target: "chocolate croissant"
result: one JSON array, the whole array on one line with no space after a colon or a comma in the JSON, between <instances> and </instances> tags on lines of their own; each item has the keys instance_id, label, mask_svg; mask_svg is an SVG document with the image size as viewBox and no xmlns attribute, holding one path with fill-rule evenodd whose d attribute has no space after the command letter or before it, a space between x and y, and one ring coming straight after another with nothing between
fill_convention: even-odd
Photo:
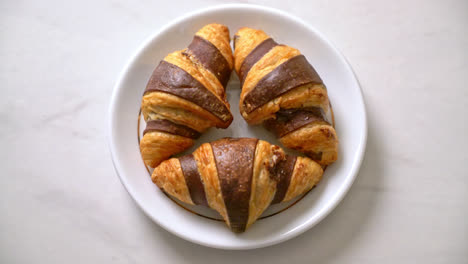
<instances>
[{"instance_id":1,"label":"chocolate croissant","mask_svg":"<svg viewBox=\"0 0 468 264\"><path fill-rule=\"evenodd\" d=\"M290 200L308 191L320 181L323 171L320 165L309 158L286 155L282 149L265 141L251 138L226 138L203 144L190 155L170 159L163 162L155 169L152 175L153 182L167 193L185 203L207 206L219 212L230 229L235 232L243 232L258 219L267 207L271 204Z\"/></svg>"},{"instance_id":2,"label":"chocolate croissant","mask_svg":"<svg viewBox=\"0 0 468 264\"><path fill-rule=\"evenodd\" d=\"M234 59L235 69L241 82L242 89L239 107L243 118L250 124L263 124L276 135L284 146L301 151L324 166L337 160L338 142L336 132L332 125L330 105L325 85L320 77L304 56L297 49L284 45L279 45L263 31L249 28L241 28L234 36Z\"/></svg>"},{"instance_id":3,"label":"chocolate croissant","mask_svg":"<svg viewBox=\"0 0 468 264\"><path fill-rule=\"evenodd\" d=\"M151 167L155 167L162 161L175 154L182 152L194 144L194 139L198 138L202 132L211 127L225 128L229 126L233 118L226 97L225 89L233 68L233 58L230 44L229 31L226 26L218 24L210 24L205 26L197 32L188 48L170 53L161 61L152 74L143 95L141 108L143 116L147 124L140 146L141 153L145 164Z\"/></svg>"}]
</instances>

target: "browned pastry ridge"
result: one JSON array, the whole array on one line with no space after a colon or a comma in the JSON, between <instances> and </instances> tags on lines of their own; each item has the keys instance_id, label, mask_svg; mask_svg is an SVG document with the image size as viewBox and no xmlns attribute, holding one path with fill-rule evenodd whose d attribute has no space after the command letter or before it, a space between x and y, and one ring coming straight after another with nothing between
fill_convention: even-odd
<instances>
[{"instance_id":1,"label":"browned pastry ridge","mask_svg":"<svg viewBox=\"0 0 468 264\"><path fill-rule=\"evenodd\" d=\"M160 63L153 72L148 83L142 99L142 113L147 125L140 143L140 150L145 164L151 167L155 167L164 160L191 147L202 132L211 127L228 128L233 118L226 97L225 89L233 68L233 58L230 44L229 31L226 26L218 24L210 24L205 26L197 32L188 48L168 54Z\"/></svg>"},{"instance_id":2,"label":"browned pastry ridge","mask_svg":"<svg viewBox=\"0 0 468 264\"><path fill-rule=\"evenodd\" d=\"M284 146L301 151L322 165L327 165L336 161L338 154L338 140L335 130L332 125L330 105L326 88L318 74L305 57L297 49L284 45L279 45L263 31L249 28L241 28L234 36L234 65L242 85L242 89L239 107L243 118L250 124L263 124L267 129L273 132Z\"/></svg>"},{"instance_id":3,"label":"browned pastry ridge","mask_svg":"<svg viewBox=\"0 0 468 264\"><path fill-rule=\"evenodd\" d=\"M309 158L286 155L282 149L265 141L251 138L226 138L203 144L191 154L177 158L172 158L161 163L153 172L152 179L159 187L172 196L186 203L208 206L220 213L231 230L235 232L243 232L256 221L269 205L290 200L308 191L320 181L323 171L320 165Z\"/></svg>"}]
</instances>

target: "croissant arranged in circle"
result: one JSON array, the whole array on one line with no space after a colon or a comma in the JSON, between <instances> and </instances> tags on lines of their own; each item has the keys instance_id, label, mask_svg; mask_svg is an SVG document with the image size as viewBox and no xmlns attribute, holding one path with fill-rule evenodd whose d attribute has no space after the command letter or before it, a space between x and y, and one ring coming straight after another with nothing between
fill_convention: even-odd
<instances>
[{"instance_id":1,"label":"croissant arranged in circle","mask_svg":"<svg viewBox=\"0 0 468 264\"><path fill-rule=\"evenodd\" d=\"M234 65L242 85L242 89L239 107L243 118L250 124L263 124L267 129L273 132L284 146L301 151L322 165L327 165L337 160L338 140L335 130L332 125L331 110L326 88L320 77L304 56L297 49L284 45L279 45L263 31L249 28L241 28L234 36Z\"/></svg>"},{"instance_id":2,"label":"croissant arranged in circle","mask_svg":"<svg viewBox=\"0 0 468 264\"><path fill-rule=\"evenodd\" d=\"M186 203L207 206L218 211L233 232L243 232L256 221L269 205L290 200L308 191L320 181L323 171L320 165L309 158L286 155L282 149L265 141L251 138L226 138L203 144L191 154L177 158L172 158L163 162L153 171L152 178L154 183L170 195Z\"/></svg>"},{"instance_id":3,"label":"croissant arranged in circle","mask_svg":"<svg viewBox=\"0 0 468 264\"><path fill-rule=\"evenodd\" d=\"M228 27L218 24L210 24L205 26L197 32L188 48L168 54L160 63L153 72L148 83L142 99L142 113L147 125L140 143L140 150L145 164L151 167L155 167L164 160L191 147L202 132L211 127L228 128L233 118L226 97L225 89L233 68L233 60Z\"/></svg>"},{"instance_id":4,"label":"croissant arranged in circle","mask_svg":"<svg viewBox=\"0 0 468 264\"><path fill-rule=\"evenodd\" d=\"M324 167L337 159L338 141L333 125L331 109L326 87L317 72L297 49L284 45L279 45L263 31L242 27L234 37L234 57L230 45L229 30L225 25L209 24L200 29L186 49L170 53L161 61L152 74L144 92L141 109L146 125L140 144L140 150L145 164L155 168L151 176L154 183L168 194L185 203L210 207L218 212L232 231L243 232L254 223L271 204L289 201L307 192L321 180ZM301 151L309 157L299 157L288 155L279 147L258 139L248 138L226 138L203 144L191 154L175 158L170 157L188 149L205 130L212 127L227 128L233 120L225 89L234 68L241 82L240 113L249 124L262 124L276 135L284 146Z\"/></svg>"}]
</instances>

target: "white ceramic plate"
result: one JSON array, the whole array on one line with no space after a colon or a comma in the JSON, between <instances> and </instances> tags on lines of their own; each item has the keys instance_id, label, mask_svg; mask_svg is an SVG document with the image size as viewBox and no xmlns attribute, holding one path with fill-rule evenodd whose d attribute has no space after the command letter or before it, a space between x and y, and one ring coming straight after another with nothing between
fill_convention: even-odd
<instances>
[{"instance_id":1,"label":"white ceramic plate","mask_svg":"<svg viewBox=\"0 0 468 264\"><path fill-rule=\"evenodd\" d=\"M249 249L269 246L289 239L309 229L325 217L342 199L352 184L360 166L365 148L367 132L365 109L359 85L348 63L332 44L318 31L293 16L274 9L256 6L235 4L205 9L183 16L166 26L144 43L124 69L115 87L110 106L110 131L109 142L114 165L123 184L131 196L146 214L158 224L170 232L189 241L211 247L227 249ZM279 43L284 43L297 48L304 54L320 75L327 87L334 112L336 129L340 142L339 160L326 169L323 179L318 186L297 203L282 213L259 220L243 234L234 234L222 222L208 219L189 212L170 200L152 183L139 152L137 126L142 94L152 72L161 59L169 52L185 48L190 42L195 32L204 25L213 22L221 23L228 26L232 35L241 27L245 26L264 30ZM235 120L227 130L211 129L200 138L197 145L224 137L255 137L279 144L273 136L262 128L248 126L238 112L238 103L240 90L237 78L234 73L228 87L228 97Z\"/></svg>"}]
</instances>

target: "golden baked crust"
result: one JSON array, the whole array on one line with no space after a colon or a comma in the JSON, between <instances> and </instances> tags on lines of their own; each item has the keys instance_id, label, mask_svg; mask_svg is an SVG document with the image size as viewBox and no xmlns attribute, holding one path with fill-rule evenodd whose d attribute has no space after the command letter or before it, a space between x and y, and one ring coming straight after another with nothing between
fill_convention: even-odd
<instances>
[{"instance_id":1,"label":"golden baked crust","mask_svg":"<svg viewBox=\"0 0 468 264\"><path fill-rule=\"evenodd\" d=\"M288 46L284 46L278 45L265 54L262 58L255 63L246 76L242 87L241 98L242 102L246 95L250 92L264 76L268 74L276 68L281 64L294 57L300 55L299 50L292 48ZM241 107L241 111L244 109ZM239 104L241 106L244 104Z\"/></svg>"},{"instance_id":2,"label":"golden baked crust","mask_svg":"<svg viewBox=\"0 0 468 264\"><path fill-rule=\"evenodd\" d=\"M209 24L205 26L196 33L196 35L201 37L207 40L213 44L222 54L229 64L231 70L233 67L233 62L234 60L230 43L230 36L229 29L225 25L213 23L214 24Z\"/></svg>"},{"instance_id":3,"label":"golden baked crust","mask_svg":"<svg viewBox=\"0 0 468 264\"><path fill-rule=\"evenodd\" d=\"M156 167L152 175L153 182L167 193L185 203L208 206L218 212L232 231L241 233L251 226L272 203L288 201L305 193L319 182L323 174L322 166L335 162L337 157L338 139L328 117L330 113L327 91L319 76L297 49L275 43L264 31L242 28L235 35L235 54L233 58L229 42L229 31L224 25L210 24L199 30L191 43L186 49L168 54L152 75L142 100L142 111L147 126L140 144L143 159L148 166ZM225 88L233 66L240 77L242 86L239 108L242 115L249 124L263 123L277 135L284 146L304 152L311 158L287 156L282 149L265 141L245 138L237 139L227 138L202 145L191 154L176 158L166 159L189 148L200 133L211 127L227 127L233 121L226 98Z\"/></svg>"},{"instance_id":4,"label":"golden baked crust","mask_svg":"<svg viewBox=\"0 0 468 264\"><path fill-rule=\"evenodd\" d=\"M222 122L206 110L197 105L179 97L163 92L151 92L143 96L142 108L142 112L146 121L158 119L167 119L172 121L172 122L184 125L194 129L200 132L203 132L210 127L222 125Z\"/></svg>"},{"instance_id":5,"label":"golden baked crust","mask_svg":"<svg viewBox=\"0 0 468 264\"><path fill-rule=\"evenodd\" d=\"M233 120L229 104L226 99L225 86L233 67L233 58L231 48L229 44L229 31L226 26L218 24L210 24L205 26L196 33L194 39L187 49L170 53L160 63L153 73L148 83L145 93L142 98L141 108L144 119L147 123L155 121L159 121L158 125L153 126L153 130L164 130L144 134L140 144L140 148L145 164L151 167L155 167L162 161L173 155L181 152L193 145L193 138L186 137L195 133L176 134L192 129L198 132L203 132L211 127L227 128Z\"/></svg>"},{"instance_id":6,"label":"golden baked crust","mask_svg":"<svg viewBox=\"0 0 468 264\"><path fill-rule=\"evenodd\" d=\"M277 135L284 146L301 151L324 166L333 163L338 158L338 138L331 122L327 117L331 115L330 104L326 88L317 73L297 49L284 45L277 45L264 31L247 28L242 28L236 33L234 57L235 61L235 69L241 80L242 88L239 106L240 113L249 124L254 125L279 119L282 111L288 112L287 118L295 121L284 120L276 122L276 126L287 126L290 131L286 134ZM322 125L312 129L313 124L306 125L305 120L298 120L294 112L304 116L304 111L318 112L310 109L320 109L321 114L316 117L324 121ZM296 125L299 121L303 126Z\"/></svg>"},{"instance_id":7,"label":"golden baked crust","mask_svg":"<svg viewBox=\"0 0 468 264\"><path fill-rule=\"evenodd\" d=\"M338 157L338 142L335 130L326 122L313 122L280 138L280 142L287 147L293 149L312 155L321 153L321 158L316 161L323 165L327 165L336 161Z\"/></svg>"},{"instance_id":8,"label":"golden baked crust","mask_svg":"<svg viewBox=\"0 0 468 264\"><path fill-rule=\"evenodd\" d=\"M230 224L223 198L219 181L218 174L211 146L208 142L200 146L193 154L198 166L199 170L204 186L205 191L206 199L208 203L209 207L217 211L223 218L228 226L230 226Z\"/></svg>"},{"instance_id":9,"label":"golden baked crust","mask_svg":"<svg viewBox=\"0 0 468 264\"><path fill-rule=\"evenodd\" d=\"M235 232L243 232L255 222L272 202L276 197L278 202L290 200L308 191L320 181L323 173L321 166L309 158L299 157L293 159L290 167L284 165L288 157L282 149L265 141L250 139L231 139L227 138L213 142L203 144L192 154L196 162L200 179L204 189L204 193L208 206L220 213L228 226ZM164 161L156 169L152 176L154 182L167 193L183 201L190 202L190 193L194 186L190 185L184 188L171 181L178 178L181 184L188 184L185 180L184 169L180 170L179 160L185 159L185 156ZM229 160L223 161L223 158L232 155L247 157L246 152L250 151L248 145L253 143L251 160ZM232 207L232 193L236 193L236 197L241 200L247 198L245 204L234 203L238 206ZM222 179L240 184L230 186L234 189L226 189ZM241 177L248 176L242 181L237 181L234 175ZM251 168L251 171L237 172L243 168ZM241 216L247 214L247 218L237 218L233 216ZM228 154L230 150L237 148L236 152ZM251 185L241 186L249 181ZM223 143L223 149L218 145ZM244 227L239 231L238 226ZM279 193L283 193L278 198ZM231 207L226 206L231 203Z\"/></svg>"},{"instance_id":10,"label":"golden baked crust","mask_svg":"<svg viewBox=\"0 0 468 264\"><path fill-rule=\"evenodd\" d=\"M327 93L322 84L308 84L296 88L272 100L248 114L245 111L241 113L243 117L249 124L254 125L261 124L262 122L271 118L275 118L275 114L281 109L289 109L309 107L314 107L314 106L322 108L325 112L329 112L329 103Z\"/></svg>"},{"instance_id":11,"label":"golden baked crust","mask_svg":"<svg viewBox=\"0 0 468 264\"><path fill-rule=\"evenodd\" d=\"M283 200L285 202L290 200L298 196L303 194L311 189L321 180L323 174L323 170L320 165L310 159L303 157L298 157L295 165L294 170L289 187Z\"/></svg>"},{"instance_id":12,"label":"golden baked crust","mask_svg":"<svg viewBox=\"0 0 468 264\"><path fill-rule=\"evenodd\" d=\"M146 133L140 142L140 149L142 157L144 161L148 166L153 167L157 166L161 162L165 160L175 153L178 153L193 146L194 140L190 138L185 137L157 131L154 131Z\"/></svg>"},{"instance_id":13,"label":"golden baked crust","mask_svg":"<svg viewBox=\"0 0 468 264\"><path fill-rule=\"evenodd\" d=\"M192 56L184 54L185 49L182 51L178 51L171 53L164 58L164 60L172 64L177 66L185 71L202 84L206 88L211 92L221 101L229 107L229 103L222 98L224 92L224 88L218 80L209 70L205 69L201 63L200 63Z\"/></svg>"},{"instance_id":14,"label":"golden baked crust","mask_svg":"<svg viewBox=\"0 0 468 264\"><path fill-rule=\"evenodd\" d=\"M255 30L245 27L239 29L234 38L234 44L235 48L234 53L235 68L236 72L238 72L247 55L258 45L265 40L269 38L267 34L261 30Z\"/></svg>"},{"instance_id":15,"label":"golden baked crust","mask_svg":"<svg viewBox=\"0 0 468 264\"><path fill-rule=\"evenodd\" d=\"M275 178L271 176L270 168L275 162L279 155L285 156L283 152L280 148L265 141L259 140L256 147L255 157L253 171L252 182L249 211L249 216L247 224L247 228L256 221L271 203L275 195L277 182Z\"/></svg>"},{"instance_id":16,"label":"golden baked crust","mask_svg":"<svg viewBox=\"0 0 468 264\"><path fill-rule=\"evenodd\" d=\"M178 159L171 159L170 162L164 162L153 171L152 178L153 182L162 189L163 189L172 196L185 203L193 204L189 192L188 188L186 184L184 176Z\"/></svg>"}]
</instances>

